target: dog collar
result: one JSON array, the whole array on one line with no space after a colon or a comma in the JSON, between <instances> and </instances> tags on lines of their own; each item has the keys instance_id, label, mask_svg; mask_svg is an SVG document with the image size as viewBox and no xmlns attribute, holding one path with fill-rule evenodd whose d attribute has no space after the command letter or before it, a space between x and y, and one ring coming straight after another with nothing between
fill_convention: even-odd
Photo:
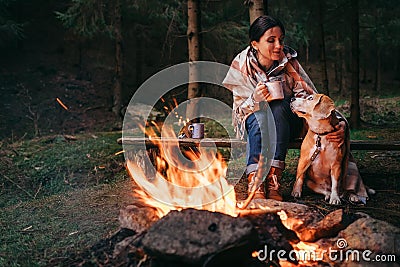
<instances>
[{"instance_id":1,"label":"dog collar","mask_svg":"<svg viewBox=\"0 0 400 267\"><path fill-rule=\"evenodd\" d=\"M333 128L334 129L330 131L320 132L322 133L316 132L310 129L313 133L318 135L319 136L323 136L333 132L336 131L336 127L339 123L339 120L337 120L335 124L332 124L332 120L333 121L331 116L335 116L334 115L330 115L327 119L331 120L330 121L330 124Z\"/></svg>"},{"instance_id":2,"label":"dog collar","mask_svg":"<svg viewBox=\"0 0 400 267\"><path fill-rule=\"evenodd\" d=\"M331 131L327 131L320 133L310 130L315 134L319 136L317 137L322 136L323 136L333 132L336 130L335 127L336 126L332 126L335 128Z\"/></svg>"}]
</instances>

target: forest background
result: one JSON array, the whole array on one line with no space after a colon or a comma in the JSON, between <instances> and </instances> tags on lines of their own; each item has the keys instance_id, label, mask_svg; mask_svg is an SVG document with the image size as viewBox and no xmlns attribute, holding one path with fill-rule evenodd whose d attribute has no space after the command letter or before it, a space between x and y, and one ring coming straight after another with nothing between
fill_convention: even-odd
<instances>
[{"instance_id":1,"label":"forest background","mask_svg":"<svg viewBox=\"0 0 400 267\"><path fill-rule=\"evenodd\" d=\"M147 0L31 0L0 0L0 229L0 265L13 266L51 265L91 246L102 237L107 237L118 228L118 210L132 200L130 182L125 170L121 148L116 141L121 135L122 118L132 96L144 81L159 71L176 64L189 61L188 41L192 36L188 26L188 1L168 0L163 1ZM330 94L353 127L352 138L394 141L400 140L400 65L400 3L395 0L347 0L274 1L210 0L196 1L201 15L198 23L200 48L199 59L222 63L229 65L235 55L248 45L249 6L262 3L263 11L282 20L286 28L285 43L298 51L300 61L320 92ZM400 155L395 151L362 151L355 153L362 175L366 182L380 193L362 210L399 226L400 206L398 178L400 174ZM203 85L197 94L220 100L231 106L232 102L231 92L222 87ZM168 104L185 101L190 94L186 85L171 91L165 98ZM298 154L290 152L284 184L289 188L294 177ZM321 213L329 210L329 206L323 206Z\"/></svg>"},{"instance_id":2,"label":"forest background","mask_svg":"<svg viewBox=\"0 0 400 267\"><path fill-rule=\"evenodd\" d=\"M187 1L88 1L32 1L2 0L0 4L0 43L2 94L0 109L0 138L25 135L29 137L52 133L74 133L87 130L119 128L118 121L130 99L140 85L153 74L172 65L188 61ZM287 29L286 43L298 51L300 61L311 77L320 92L330 94L337 100L351 100L351 91L360 90L360 96L356 95L356 103L365 98L395 94L399 87L400 32L399 5L396 1L289 1L267 1L265 11L283 21ZM200 25L201 60L209 60L229 65L234 56L248 45L249 9L242 1L202 1ZM225 89L203 86L201 95L220 99L230 105L232 100L230 92ZM187 88L183 87L171 93L182 102L187 96ZM358 56L359 68L353 69L352 56ZM375 118L377 123L395 118L391 112L388 118ZM57 101L56 97L71 109L67 113ZM359 81L354 84L352 74L358 72ZM351 42L358 39L358 50Z\"/></svg>"}]
</instances>

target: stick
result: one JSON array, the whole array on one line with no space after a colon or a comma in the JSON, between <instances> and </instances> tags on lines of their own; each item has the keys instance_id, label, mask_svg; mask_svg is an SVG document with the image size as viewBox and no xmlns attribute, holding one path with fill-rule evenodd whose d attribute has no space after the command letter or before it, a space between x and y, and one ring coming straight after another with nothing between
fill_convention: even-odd
<instances>
[{"instance_id":1,"label":"stick","mask_svg":"<svg viewBox=\"0 0 400 267\"><path fill-rule=\"evenodd\" d=\"M248 209L238 210L238 217L246 216L251 215L257 215L262 214L273 213L275 214L283 210L281 209L283 208L267 209L263 209L257 208L259 209Z\"/></svg>"},{"instance_id":2,"label":"stick","mask_svg":"<svg viewBox=\"0 0 400 267\"><path fill-rule=\"evenodd\" d=\"M33 198L36 199L37 196L42 187L42 182L41 182L38 189Z\"/></svg>"},{"instance_id":3,"label":"stick","mask_svg":"<svg viewBox=\"0 0 400 267\"><path fill-rule=\"evenodd\" d=\"M251 188L250 189L250 194L244 202L243 206L240 208L238 209L246 209L247 207L254 197L256 191L261 184L262 184L263 180L262 180L264 164L264 160L262 155L260 155L259 164L259 165L256 176L255 177L255 181Z\"/></svg>"},{"instance_id":4,"label":"stick","mask_svg":"<svg viewBox=\"0 0 400 267\"><path fill-rule=\"evenodd\" d=\"M32 198L33 197L32 194L31 194L23 188L20 186L15 182L5 175L2 176L5 178L16 186L21 190L26 193L26 194Z\"/></svg>"}]
</instances>

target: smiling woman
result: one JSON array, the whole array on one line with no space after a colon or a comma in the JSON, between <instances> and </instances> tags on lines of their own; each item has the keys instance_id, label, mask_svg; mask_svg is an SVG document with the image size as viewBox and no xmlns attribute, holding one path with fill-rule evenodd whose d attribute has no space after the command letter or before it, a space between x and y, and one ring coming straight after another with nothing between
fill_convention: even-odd
<instances>
[{"instance_id":1,"label":"smiling woman","mask_svg":"<svg viewBox=\"0 0 400 267\"><path fill-rule=\"evenodd\" d=\"M288 46L284 46L285 29L282 23L278 20L269 16L260 16L251 25L249 31L250 46L236 56L224 81L224 85L233 92L234 102L233 106L234 112L234 122L237 134L242 139L247 132L247 166L246 171L249 183L249 190L257 190L256 197L265 198L264 188L255 184L257 171L259 167L260 154L264 154L266 159L271 159L266 167L269 172L267 176L267 197L278 200L282 200L279 190L279 183L285 164L285 159L289 142L300 135L304 122L292 112L289 104L292 97L305 97L316 92L315 88L310 80L297 61L297 52ZM280 97L271 97L275 91L280 91ZM276 134L272 134L274 129Z\"/></svg>"},{"instance_id":2,"label":"smiling woman","mask_svg":"<svg viewBox=\"0 0 400 267\"><path fill-rule=\"evenodd\" d=\"M251 43L252 48L256 50L257 58L261 66L264 70L268 70L272 66L274 62L280 59L281 54L283 50L284 36L284 30L283 26L276 26L269 29L260 37L255 34L250 33L253 37Z\"/></svg>"}]
</instances>

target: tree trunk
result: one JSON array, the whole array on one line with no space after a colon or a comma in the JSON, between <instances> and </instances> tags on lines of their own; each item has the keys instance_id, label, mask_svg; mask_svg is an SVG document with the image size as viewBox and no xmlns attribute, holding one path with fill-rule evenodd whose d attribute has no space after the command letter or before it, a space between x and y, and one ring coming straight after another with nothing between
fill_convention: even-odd
<instances>
[{"instance_id":1,"label":"tree trunk","mask_svg":"<svg viewBox=\"0 0 400 267\"><path fill-rule=\"evenodd\" d=\"M380 45L378 41L378 34L379 36L378 29L378 21L379 15L380 15L377 7L376 6L374 14L375 18L375 49L376 55L375 53L376 61L374 65L375 71L375 81L374 88L377 92L381 91L381 49Z\"/></svg>"},{"instance_id":2,"label":"tree trunk","mask_svg":"<svg viewBox=\"0 0 400 267\"><path fill-rule=\"evenodd\" d=\"M325 40L324 23L324 1L320 0L322 1L319 1L319 20L321 39L321 47L322 55L323 69L322 74L323 72L323 86L326 94L329 95L329 84L327 67L326 50Z\"/></svg>"},{"instance_id":3,"label":"tree trunk","mask_svg":"<svg viewBox=\"0 0 400 267\"><path fill-rule=\"evenodd\" d=\"M346 75L346 63L344 57L344 51L343 49L340 53L340 59L341 69L339 75L339 92L341 96L345 97L346 95L347 80L348 75Z\"/></svg>"},{"instance_id":4,"label":"tree trunk","mask_svg":"<svg viewBox=\"0 0 400 267\"><path fill-rule=\"evenodd\" d=\"M340 85L340 63L341 65L340 56L340 47L339 42L338 31L336 31L335 36L336 43L335 52L334 68L335 70L335 84L336 88L340 88L339 83Z\"/></svg>"},{"instance_id":5,"label":"tree trunk","mask_svg":"<svg viewBox=\"0 0 400 267\"><path fill-rule=\"evenodd\" d=\"M356 129L360 127L360 115L359 92L359 7L358 0L351 0L351 15L352 41L351 69L351 75L352 73L351 82L351 95L350 118L350 123L351 127Z\"/></svg>"},{"instance_id":6,"label":"tree trunk","mask_svg":"<svg viewBox=\"0 0 400 267\"><path fill-rule=\"evenodd\" d=\"M306 46L306 60L305 65L308 66L309 62L309 49L310 51L309 47L310 47L308 43Z\"/></svg>"},{"instance_id":7,"label":"tree trunk","mask_svg":"<svg viewBox=\"0 0 400 267\"><path fill-rule=\"evenodd\" d=\"M263 0L264 12L265 15L268 15L269 13L268 4L268 0Z\"/></svg>"},{"instance_id":8,"label":"tree trunk","mask_svg":"<svg viewBox=\"0 0 400 267\"><path fill-rule=\"evenodd\" d=\"M142 35L141 33L143 29L141 27L137 27L136 30L135 37L135 41L136 47L135 45L136 53L135 72L136 88L139 88L142 82L143 71L142 66L144 65L144 61L143 58L145 49L143 48L144 44Z\"/></svg>"},{"instance_id":9,"label":"tree trunk","mask_svg":"<svg viewBox=\"0 0 400 267\"><path fill-rule=\"evenodd\" d=\"M376 54L375 79L375 91L380 92L381 90L381 54L381 49L378 44L378 46L376 50Z\"/></svg>"},{"instance_id":10,"label":"tree trunk","mask_svg":"<svg viewBox=\"0 0 400 267\"><path fill-rule=\"evenodd\" d=\"M198 120L199 114L199 108L195 100L191 99L201 96L201 90L200 85L197 81L198 76L198 72L196 66L193 62L200 60L201 56L201 47L200 49L201 41L200 35L201 27L201 17L200 0L188 0L187 4L188 10L188 23L187 36L188 40L189 60L189 75L188 96L189 104L188 102L186 113L187 118L192 119Z\"/></svg>"},{"instance_id":11,"label":"tree trunk","mask_svg":"<svg viewBox=\"0 0 400 267\"><path fill-rule=\"evenodd\" d=\"M365 83L369 82L366 80L368 79L367 76L367 69L368 65L364 62L363 61L362 76L361 83Z\"/></svg>"},{"instance_id":12,"label":"tree trunk","mask_svg":"<svg viewBox=\"0 0 400 267\"><path fill-rule=\"evenodd\" d=\"M123 116L120 112L122 105L122 85L123 63L123 54L122 45L123 41L122 32L122 20L120 0L116 0L115 7L115 22L114 26L115 42L115 63L113 93L113 105L112 110L114 114L118 116Z\"/></svg>"},{"instance_id":13,"label":"tree trunk","mask_svg":"<svg viewBox=\"0 0 400 267\"><path fill-rule=\"evenodd\" d=\"M249 6L250 25L254 22L254 20L263 15L268 14L268 4L267 0L248 0L244 3Z\"/></svg>"},{"instance_id":14,"label":"tree trunk","mask_svg":"<svg viewBox=\"0 0 400 267\"><path fill-rule=\"evenodd\" d=\"M82 49L83 51L82 45L83 47L83 42L81 38L79 38L78 50L79 56L78 54L79 68L78 77L83 77L83 53Z\"/></svg>"}]
</instances>

